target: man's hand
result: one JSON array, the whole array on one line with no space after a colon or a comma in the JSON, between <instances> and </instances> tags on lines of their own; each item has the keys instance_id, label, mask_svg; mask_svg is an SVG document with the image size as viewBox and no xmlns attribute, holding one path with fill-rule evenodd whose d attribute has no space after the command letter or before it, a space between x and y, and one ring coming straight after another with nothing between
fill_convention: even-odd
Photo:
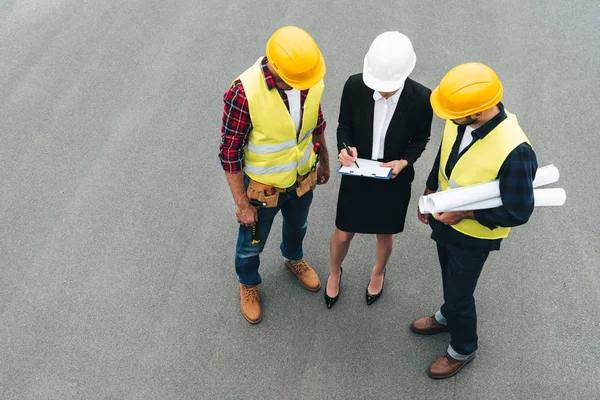
<instances>
[{"instance_id":1,"label":"man's hand","mask_svg":"<svg viewBox=\"0 0 600 400\"><path fill-rule=\"evenodd\" d=\"M238 204L236 207L236 216L238 223L239 223L247 227L255 223L258 219L257 213L257 209L249 203L245 205L239 206Z\"/></svg>"},{"instance_id":2,"label":"man's hand","mask_svg":"<svg viewBox=\"0 0 600 400\"><path fill-rule=\"evenodd\" d=\"M418 215L418 219L424 224L428 225L428 214L423 214L421 213L419 208L417 206ZM427 188L423 194L423 196L427 196L430 194L434 193L434 191Z\"/></svg>"},{"instance_id":3,"label":"man's hand","mask_svg":"<svg viewBox=\"0 0 600 400\"><path fill-rule=\"evenodd\" d=\"M330 169L329 162L330 161L321 159L318 163L316 171L317 175L317 184L321 185L322 184L326 184L328 181L330 177Z\"/></svg>"},{"instance_id":4,"label":"man's hand","mask_svg":"<svg viewBox=\"0 0 600 400\"><path fill-rule=\"evenodd\" d=\"M226 172L225 174L233 196L236 206L236 216L238 223L242 224L245 226L249 226L257 221L257 209L249 203L246 190L244 183L244 176L243 172L229 173Z\"/></svg>"},{"instance_id":5,"label":"man's hand","mask_svg":"<svg viewBox=\"0 0 600 400\"><path fill-rule=\"evenodd\" d=\"M342 149L339 154L338 157L339 162L345 167L347 167L351 165L358 157L358 153L356 147L349 147L350 150L352 154L347 154L349 153L345 150L347 149Z\"/></svg>"},{"instance_id":6,"label":"man's hand","mask_svg":"<svg viewBox=\"0 0 600 400\"><path fill-rule=\"evenodd\" d=\"M318 157L318 163L316 168L317 178L317 184L324 184L328 182L330 176L329 157L324 132L323 134L313 135L312 140L314 145L319 144Z\"/></svg>"},{"instance_id":7,"label":"man's hand","mask_svg":"<svg viewBox=\"0 0 600 400\"><path fill-rule=\"evenodd\" d=\"M446 225L454 225L458 223L464 219L475 219L474 216L473 211L458 211L454 212L450 212L438 213L435 219Z\"/></svg>"},{"instance_id":8,"label":"man's hand","mask_svg":"<svg viewBox=\"0 0 600 400\"><path fill-rule=\"evenodd\" d=\"M394 160L389 162L380 164L381 167L388 167L392 168L391 174L391 178L394 179L407 165L408 167L408 162L405 160Z\"/></svg>"}]
</instances>

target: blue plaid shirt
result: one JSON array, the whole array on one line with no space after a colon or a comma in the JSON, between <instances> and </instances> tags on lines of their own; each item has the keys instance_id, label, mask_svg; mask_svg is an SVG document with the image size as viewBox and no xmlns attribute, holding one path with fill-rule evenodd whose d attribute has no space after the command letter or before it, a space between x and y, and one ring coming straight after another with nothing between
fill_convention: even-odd
<instances>
[{"instance_id":1,"label":"blue plaid shirt","mask_svg":"<svg viewBox=\"0 0 600 400\"><path fill-rule=\"evenodd\" d=\"M532 148L527 143L523 143L518 146L508 155L500 169L498 176L501 196L503 205L497 208L474 211L474 217L479 223L492 229L499 227L512 227L525 224L533 212L534 204L533 187L532 183L538 167L536 156ZM493 240L476 239L463 234L446 225L442 224L431 217L430 222L433 231L432 238L441 244L450 245L461 248L488 250L499 250L501 239ZM477 140L482 139L507 117L503 104L499 103L500 112L488 122L472 132L473 142L459 154L459 147L465 131L465 127L459 127L457 136L446 166L446 176L450 176L452 170L460 158L471 146ZM439 151L426 184L430 190L438 190L438 174L440 159Z\"/></svg>"}]
</instances>

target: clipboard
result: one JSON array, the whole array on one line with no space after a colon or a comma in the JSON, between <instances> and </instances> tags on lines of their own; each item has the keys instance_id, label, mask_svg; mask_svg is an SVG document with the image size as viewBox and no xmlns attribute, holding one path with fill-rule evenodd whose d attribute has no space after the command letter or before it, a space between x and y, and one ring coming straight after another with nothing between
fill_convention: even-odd
<instances>
[{"instance_id":1,"label":"clipboard","mask_svg":"<svg viewBox=\"0 0 600 400\"><path fill-rule=\"evenodd\" d=\"M357 168L356 164L352 164L348 167L341 166L338 171L338 174L353 176L358 176L367 178L384 179L391 179L392 168L388 167L382 167L379 165L383 162L367 159L358 158L357 160L361 168Z\"/></svg>"}]
</instances>

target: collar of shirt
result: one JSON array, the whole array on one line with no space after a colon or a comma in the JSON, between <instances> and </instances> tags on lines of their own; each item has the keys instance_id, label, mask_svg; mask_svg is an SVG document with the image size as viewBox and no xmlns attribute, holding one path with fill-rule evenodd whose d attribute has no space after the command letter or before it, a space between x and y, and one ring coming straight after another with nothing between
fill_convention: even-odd
<instances>
[{"instance_id":1,"label":"collar of shirt","mask_svg":"<svg viewBox=\"0 0 600 400\"><path fill-rule=\"evenodd\" d=\"M269 90L276 89L281 93L285 90L279 89L276 85L275 80L272 73L267 66L267 62L268 60L266 55L261 62L261 67L264 77L265 82ZM304 104L304 101L308 93L309 89L301 90L301 96L302 104Z\"/></svg>"},{"instance_id":2,"label":"collar of shirt","mask_svg":"<svg viewBox=\"0 0 600 400\"><path fill-rule=\"evenodd\" d=\"M266 56L262 59L261 63L261 67L267 87L270 90L277 88L273 75L267 66L267 58Z\"/></svg>"},{"instance_id":3,"label":"collar of shirt","mask_svg":"<svg viewBox=\"0 0 600 400\"><path fill-rule=\"evenodd\" d=\"M403 88L402 86L401 88L396 91L396 93L395 94L388 98L390 99L395 103L397 103L402 92ZM373 96L374 101L377 101L384 97L378 92L380 91L374 91Z\"/></svg>"},{"instance_id":4,"label":"collar of shirt","mask_svg":"<svg viewBox=\"0 0 600 400\"><path fill-rule=\"evenodd\" d=\"M505 119L508 117L505 111L504 107L502 103L498 103L499 113L490 120L480 127L472 131L472 135L478 138L478 139L482 139L489 133Z\"/></svg>"}]
</instances>

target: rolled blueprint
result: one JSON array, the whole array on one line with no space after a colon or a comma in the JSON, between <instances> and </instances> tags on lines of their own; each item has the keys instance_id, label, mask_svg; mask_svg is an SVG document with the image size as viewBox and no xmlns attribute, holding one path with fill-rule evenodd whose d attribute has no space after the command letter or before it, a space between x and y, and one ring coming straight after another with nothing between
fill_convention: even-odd
<instances>
[{"instance_id":1,"label":"rolled blueprint","mask_svg":"<svg viewBox=\"0 0 600 400\"><path fill-rule=\"evenodd\" d=\"M486 200L500 197L499 180L468 186L453 189L435 193L427 196L421 196L419 200L419 208L422 213L433 213L451 210L461 207L467 204L477 203ZM559 177L559 171L553 164L537 169L536 177L533 182L534 188L546 185L558 181Z\"/></svg>"},{"instance_id":2,"label":"rolled blueprint","mask_svg":"<svg viewBox=\"0 0 600 400\"><path fill-rule=\"evenodd\" d=\"M566 201L566 192L561 188L552 188L548 189L534 189L535 207L546 206L562 206ZM481 201L461 206L447 211L467 211L474 210L489 209L501 206L503 204L500 197ZM442 209L436 212L444 212Z\"/></svg>"},{"instance_id":3,"label":"rolled blueprint","mask_svg":"<svg viewBox=\"0 0 600 400\"><path fill-rule=\"evenodd\" d=\"M536 176L533 182L533 187L536 188L557 182L559 179L559 172L557 168L553 165L549 165L538 169L536 173Z\"/></svg>"}]
</instances>

